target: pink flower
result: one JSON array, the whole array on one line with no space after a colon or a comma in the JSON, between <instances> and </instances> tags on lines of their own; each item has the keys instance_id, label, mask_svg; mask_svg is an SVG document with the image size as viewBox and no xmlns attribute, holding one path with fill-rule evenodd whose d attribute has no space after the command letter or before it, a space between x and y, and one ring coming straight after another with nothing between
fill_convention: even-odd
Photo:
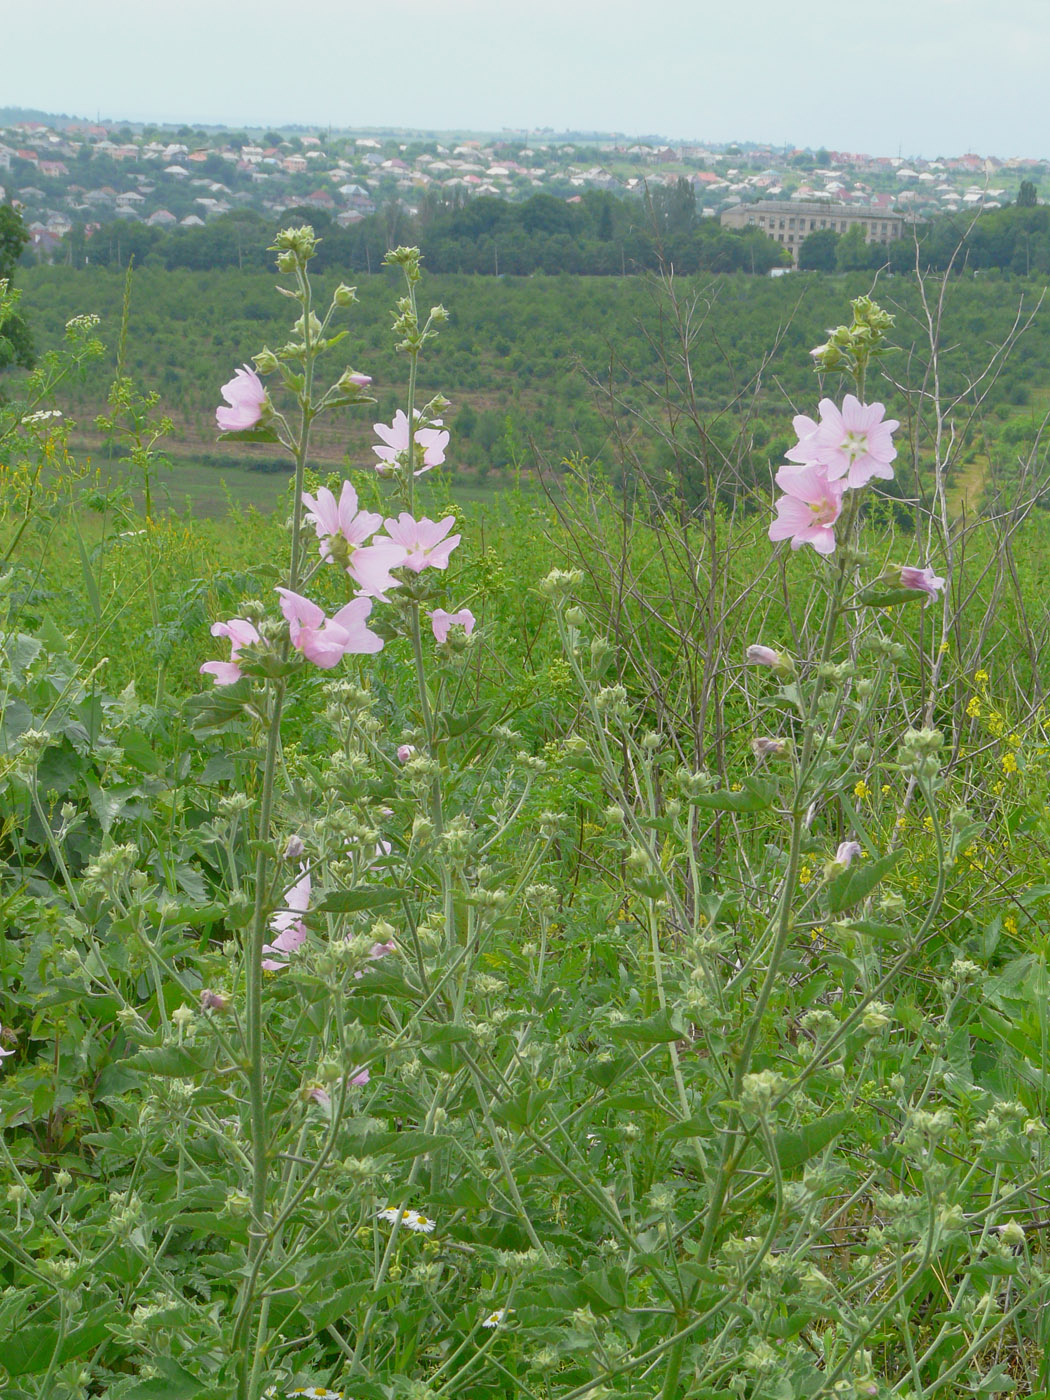
<instances>
[{"instance_id":1,"label":"pink flower","mask_svg":"<svg viewBox=\"0 0 1050 1400\"><path fill-rule=\"evenodd\" d=\"M830 482L846 477L846 485L851 488L863 487L873 478L891 479L893 475L892 462L898 454L891 437L900 422L884 418L885 408L881 403L863 405L853 394L846 394L841 411L830 399L820 400L820 424L801 414L793 420L800 441L785 454L791 462L806 464L819 463L825 467Z\"/></svg>"},{"instance_id":2,"label":"pink flower","mask_svg":"<svg viewBox=\"0 0 1050 1400\"><path fill-rule=\"evenodd\" d=\"M833 862L844 869L848 868L854 858L862 854L862 847L855 841L848 841L839 844Z\"/></svg>"},{"instance_id":3,"label":"pink flower","mask_svg":"<svg viewBox=\"0 0 1050 1400\"><path fill-rule=\"evenodd\" d=\"M751 645L746 648L745 657L746 664L764 666L776 670L792 669L790 658L772 648L762 645Z\"/></svg>"},{"instance_id":4,"label":"pink flower","mask_svg":"<svg viewBox=\"0 0 1050 1400\"><path fill-rule=\"evenodd\" d=\"M383 536L378 536L369 544L353 550L347 564L347 571L366 595L388 602L385 594L388 589L400 586L400 582L389 571L406 563L406 551L402 546Z\"/></svg>"},{"instance_id":5,"label":"pink flower","mask_svg":"<svg viewBox=\"0 0 1050 1400\"><path fill-rule=\"evenodd\" d=\"M751 741L751 748L756 758L761 761L770 758L783 758L789 756L792 749L788 740L756 735Z\"/></svg>"},{"instance_id":6,"label":"pink flower","mask_svg":"<svg viewBox=\"0 0 1050 1400\"><path fill-rule=\"evenodd\" d=\"M405 764L412 758L416 751L415 746L407 744L403 744L398 747L396 751L396 755L398 760L401 764Z\"/></svg>"},{"instance_id":7,"label":"pink flower","mask_svg":"<svg viewBox=\"0 0 1050 1400\"><path fill-rule=\"evenodd\" d=\"M928 606L931 601L937 597L940 590L944 587L946 580L942 577L936 576L931 568L920 569L916 567L904 566L899 569L899 583L900 587L924 592L928 595L924 602L924 606Z\"/></svg>"},{"instance_id":8,"label":"pink flower","mask_svg":"<svg viewBox=\"0 0 1050 1400\"><path fill-rule=\"evenodd\" d=\"M407 453L409 446L408 419L403 411L398 409L391 424L373 424L374 430L385 445L372 448L382 464L376 470L383 471L389 470L397 463L398 455ZM448 430L440 431L441 420L434 420L437 426L417 429L414 436L416 446L422 449L422 464L413 474L418 476L443 462L449 438Z\"/></svg>"},{"instance_id":9,"label":"pink flower","mask_svg":"<svg viewBox=\"0 0 1050 1400\"><path fill-rule=\"evenodd\" d=\"M303 519L314 526L320 542L320 556L329 562L338 557L338 562L344 563L352 550L366 542L383 522L380 513L358 511L358 495L350 481L343 481L338 503L329 488L320 487L316 497L306 492L302 493L302 502L308 509Z\"/></svg>"},{"instance_id":10,"label":"pink flower","mask_svg":"<svg viewBox=\"0 0 1050 1400\"><path fill-rule=\"evenodd\" d=\"M372 377L368 375L358 372L350 372L342 376L347 382L357 387L363 388L372 383Z\"/></svg>"},{"instance_id":11,"label":"pink flower","mask_svg":"<svg viewBox=\"0 0 1050 1400\"><path fill-rule=\"evenodd\" d=\"M273 916L269 926L277 935L273 943L264 945L263 952L289 954L297 950L306 939L306 929L300 915L309 909L311 894L311 878L308 870L294 885L284 892L283 901L284 907ZM263 959L262 968L271 971L283 970L287 965L287 960Z\"/></svg>"},{"instance_id":12,"label":"pink flower","mask_svg":"<svg viewBox=\"0 0 1050 1400\"><path fill-rule=\"evenodd\" d=\"M461 535L447 535L455 523L454 515L446 517L439 522L435 522L426 517L418 521L406 512L402 512L397 520L386 518L385 526L390 538L405 550L404 566L418 573L428 566L443 569L447 568L451 551L460 543Z\"/></svg>"},{"instance_id":13,"label":"pink flower","mask_svg":"<svg viewBox=\"0 0 1050 1400\"><path fill-rule=\"evenodd\" d=\"M845 482L829 480L825 466L815 462L806 465L782 467L777 473L776 482L786 492L776 503L778 518L770 525L768 533L772 541L791 539L793 549L797 549L804 543L811 543L818 553L829 554L835 549L834 524L841 512Z\"/></svg>"},{"instance_id":14,"label":"pink flower","mask_svg":"<svg viewBox=\"0 0 1050 1400\"><path fill-rule=\"evenodd\" d=\"M221 392L229 407L219 407L216 411L217 424L221 432L243 431L252 428L260 421L267 398L266 391L255 371L245 364L235 372L234 378L222 387Z\"/></svg>"},{"instance_id":15,"label":"pink flower","mask_svg":"<svg viewBox=\"0 0 1050 1400\"><path fill-rule=\"evenodd\" d=\"M367 957L372 960L378 960L396 952L396 945L393 941L383 942L376 941L368 950ZM361 980L365 974L359 969L354 972L354 979Z\"/></svg>"},{"instance_id":16,"label":"pink flower","mask_svg":"<svg viewBox=\"0 0 1050 1400\"><path fill-rule=\"evenodd\" d=\"M222 1012L226 1010L229 1004L228 998L222 994L213 991L209 989L202 989L200 996L200 1006L202 1010L210 1010L218 1012Z\"/></svg>"},{"instance_id":17,"label":"pink flower","mask_svg":"<svg viewBox=\"0 0 1050 1400\"><path fill-rule=\"evenodd\" d=\"M231 660L227 662L216 661L204 663L199 669L201 673L213 674L216 685L223 686L233 684L241 678L242 673L236 659L242 647L259 643L261 639L254 625L244 619L233 619L228 622L215 622L210 629L212 636L221 636L229 638L231 642Z\"/></svg>"},{"instance_id":18,"label":"pink flower","mask_svg":"<svg viewBox=\"0 0 1050 1400\"><path fill-rule=\"evenodd\" d=\"M438 644L443 644L447 640L451 626L461 626L468 637L472 634L476 621L473 614L467 608L455 613L451 613L436 607L431 614L431 623L434 636Z\"/></svg>"},{"instance_id":19,"label":"pink flower","mask_svg":"<svg viewBox=\"0 0 1050 1400\"><path fill-rule=\"evenodd\" d=\"M319 1105L325 1113L330 1114L332 1106L330 1093L322 1085L314 1084L309 1086L306 1092L308 1098ZM346 1080L347 1087L363 1087L369 1083L370 1077L368 1068L357 1070L356 1068Z\"/></svg>"},{"instance_id":20,"label":"pink flower","mask_svg":"<svg viewBox=\"0 0 1050 1400\"><path fill-rule=\"evenodd\" d=\"M331 669L347 654L375 653L383 648L383 640L365 626L365 619L371 611L372 599L358 596L328 619L318 605L296 593L280 587L276 590L281 596L281 609L289 624L291 644L308 659L323 669Z\"/></svg>"}]
</instances>

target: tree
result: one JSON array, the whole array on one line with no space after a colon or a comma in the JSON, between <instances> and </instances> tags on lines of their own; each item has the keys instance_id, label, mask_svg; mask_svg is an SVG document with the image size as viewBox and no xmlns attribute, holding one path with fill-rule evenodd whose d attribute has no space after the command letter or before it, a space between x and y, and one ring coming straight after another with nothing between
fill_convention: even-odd
<instances>
[{"instance_id":1,"label":"tree","mask_svg":"<svg viewBox=\"0 0 1050 1400\"><path fill-rule=\"evenodd\" d=\"M865 231L862 225L854 224L840 237L836 250L836 266L839 271L852 271L865 270L877 265L876 259L881 261L879 245L869 246L865 238Z\"/></svg>"},{"instance_id":2,"label":"tree","mask_svg":"<svg viewBox=\"0 0 1050 1400\"><path fill-rule=\"evenodd\" d=\"M1031 208L1037 206L1037 192L1035 184L1031 181L1026 179L1021 182L1016 201L1017 207Z\"/></svg>"},{"instance_id":3,"label":"tree","mask_svg":"<svg viewBox=\"0 0 1050 1400\"><path fill-rule=\"evenodd\" d=\"M0 205L0 279L11 285L15 268L30 237L20 214L9 204ZM19 313L11 313L0 325L0 370L13 365L30 369L35 360L31 337L25 319Z\"/></svg>"},{"instance_id":4,"label":"tree","mask_svg":"<svg viewBox=\"0 0 1050 1400\"><path fill-rule=\"evenodd\" d=\"M798 260L799 270L830 272L837 268L836 252L840 237L839 233L832 229L821 229L808 234L799 249Z\"/></svg>"}]
</instances>

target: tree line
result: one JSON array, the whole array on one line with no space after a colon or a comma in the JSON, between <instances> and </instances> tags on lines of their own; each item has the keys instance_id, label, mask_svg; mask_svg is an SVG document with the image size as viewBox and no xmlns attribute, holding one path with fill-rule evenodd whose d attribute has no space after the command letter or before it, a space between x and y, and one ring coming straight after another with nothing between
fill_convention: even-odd
<instances>
[{"instance_id":1,"label":"tree line","mask_svg":"<svg viewBox=\"0 0 1050 1400\"><path fill-rule=\"evenodd\" d=\"M393 200L344 229L328 211L306 205L288 208L274 221L251 209L212 217L203 227L160 228L118 218L88 232L83 224L72 228L55 260L74 266L126 267L128 263L172 269L268 269L272 258L266 249L278 227L309 221L322 236L318 270L377 271L389 246L417 243L431 272L522 276L536 273L617 276L636 274L668 263L680 272L741 272L763 274L788 262L786 253L757 230L732 231L698 215L693 187L682 177L673 187L655 189L643 200L592 190L566 199L541 192L520 203L493 196L459 197L424 196L414 213Z\"/></svg>"}]
</instances>

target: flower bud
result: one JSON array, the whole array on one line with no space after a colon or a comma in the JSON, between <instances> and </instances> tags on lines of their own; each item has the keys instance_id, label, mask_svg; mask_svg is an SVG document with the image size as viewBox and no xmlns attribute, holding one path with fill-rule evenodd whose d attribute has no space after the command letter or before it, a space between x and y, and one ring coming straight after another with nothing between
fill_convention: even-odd
<instances>
[{"instance_id":1,"label":"flower bud","mask_svg":"<svg viewBox=\"0 0 1050 1400\"><path fill-rule=\"evenodd\" d=\"M265 348L252 358L259 374L263 375L272 373L277 371L279 367L279 361L270 349Z\"/></svg>"},{"instance_id":2,"label":"flower bud","mask_svg":"<svg viewBox=\"0 0 1050 1400\"><path fill-rule=\"evenodd\" d=\"M781 677L788 677L794 674L794 664L792 658L785 653L763 645L751 645L745 651L745 663L749 665L758 665L768 667Z\"/></svg>"},{"instance_id":3,"label":"flower bud","mask_svg":"<svg viewBox=\"0 0 1050 1400\"><path fill-rule=\"evenodd\" d=\"M757 736L751 740L752 751L756 758L760 760L789 757L791 750L791 744L789 740L761 736Z\"/></svg>"},{"instance_id":4,"label":"flower bud","mask_svg":"<svg viewBox=\"0 0 1050 1400\"><path fill-rule=\"evenodd\" d=\"M336 306L341 307L347 307L353 304L357 299L356 288L341 283L337 287L333 295L333 301Z\"/></svg>"}]
</instances>

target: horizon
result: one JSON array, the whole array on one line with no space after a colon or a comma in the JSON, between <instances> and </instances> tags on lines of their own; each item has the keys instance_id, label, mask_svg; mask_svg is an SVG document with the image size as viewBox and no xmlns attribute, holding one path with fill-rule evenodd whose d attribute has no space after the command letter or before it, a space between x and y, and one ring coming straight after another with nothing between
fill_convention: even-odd
<instances>
[{"instance_id":1,"label":"horizon","mask_svg":"<svg viewBox=\"0 0 1050 1400\"><path fill-rule=\"evenodd\" d=\"M441 25L433 25L428 0L389 0L384 27L366 31L339 0L316 0L303 33L307 60L289 68L295 25L275 0L258 0L250 24L201 0L186 0L177 18L131 0L113 0L105 32L76 0L52 0L48 25L63 41L43 46L33 13L18 10L7 19L5 38L21 62L5 75L7 105L55 112L72 111L138 124L408 131L635 133L700 144L755 144L927 158L969 152L1024 159L1050 152L1050 119L1042 110L1021 114L1018 93L1042 89L1041 59L1050 38L1050 14L1042 0L1020 0L991 14L982 0L878 0L862 14L836 14L832 24L816 0L801 0L786 14L775 0L757 0L747 29L709 0L654 0L640 26L635 5L622 0L534 0L527 29L515 13L494 11L481 0L447 0Z\"/></svg>"},{"instance_id":2,"label":"horizon","mask_svg":"<svg viewBox=\"0 0 1050 1400\"><path fill-rule=\"evenodd\" d=\"M826 150L830 155L859 156L926 162L970 156L987 159L1050 161L1050 155L1032 151L1023 153L970 148L898 152L852 149L827 141L793 145L750 137L716 140L699 136L652 131L601 130L588 128L535 128L470 126L430 127L419 125L344 125L307 121L205 121L192 117L160 118L124 115L60 112L26 104L10 104L0 107L0 113L24 114L9 125L61 123L90 126L150 128L175 132L187 127L209 133L265 132L371 136L440 141L444 138L483 137L493 141L522 140L528 143L606 142L650 143L727 149L736 145L742 152L750 148L785 153Z\"/></svg>"}]
</instances>

